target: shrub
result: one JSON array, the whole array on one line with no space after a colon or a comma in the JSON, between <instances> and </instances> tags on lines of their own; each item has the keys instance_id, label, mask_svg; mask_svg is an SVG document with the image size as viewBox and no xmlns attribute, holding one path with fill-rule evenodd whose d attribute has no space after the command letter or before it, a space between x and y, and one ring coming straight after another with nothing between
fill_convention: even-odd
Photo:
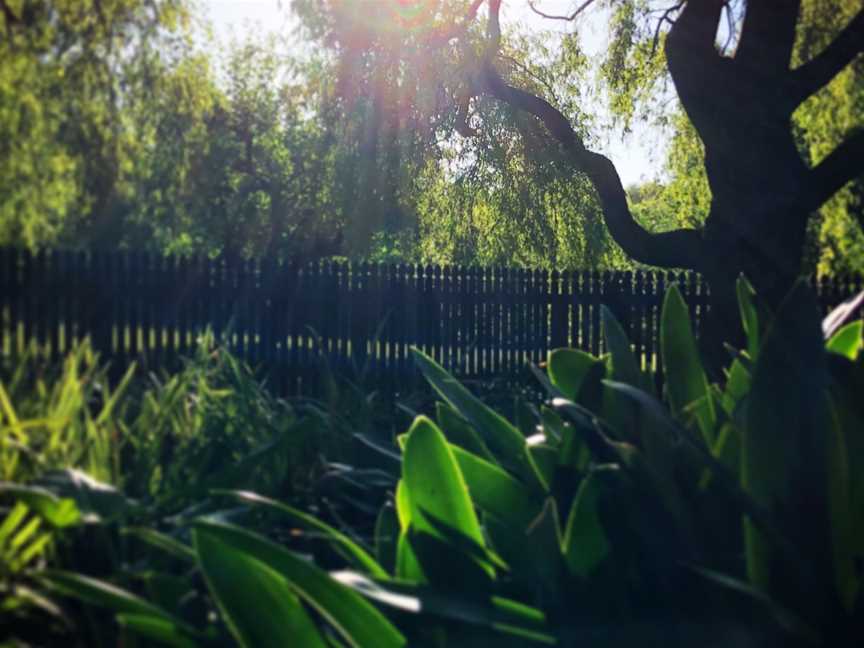
<instances>
[{"instance_id":1,"label":"shrub","mask_svg":"<svg viewBox=\"0 0 864 648\"><path fill-rule=\"evenodd\" d=\"M607 310L602 314L609 355L597 358L577 350L554 350L539 378L551 397L537 409L521 407L518 427L487 406L427 356L413 352L421 370L441 399L432 418L419 415L398 442L401 453L394 499L381 510L370 542L279 501L246 491L222 490L212 494L233 506L190 521L191 543L148 531L140 537L184 565L203 610L218 610L223 623L215 623L170 599L146 599L108 582L65 572L44 572L40 578L52 589L113 610L128 630L173 645L205 645L232 637L241 645L460 646L669 644L692 645L860 644L864 640L860 564L864 551L864 359L861 321L838 328L832 319L820 326L815 301L804 284L798 284L772 319L759 309L749 286L742 279L738 293L748 348L735 350L723 384L710 384L701 365L683 301L674 286L665 297L660 334L665 383L660 395L636 361L622 329ZM272 539L278 517L290 525L289 547ZM329 573L304 559L298 550L312 551L319 566L339 561L341 569Z\"/></svg>"}]
</instances>

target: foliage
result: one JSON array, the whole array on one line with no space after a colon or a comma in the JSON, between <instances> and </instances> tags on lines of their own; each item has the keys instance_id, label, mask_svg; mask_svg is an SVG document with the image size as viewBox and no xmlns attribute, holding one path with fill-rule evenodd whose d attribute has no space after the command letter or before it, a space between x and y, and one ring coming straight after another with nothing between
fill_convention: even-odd
<instances>
[{"instance_id":1,"label":"foliage","mask_svg":"<svg viewBox=\"0 0 864 648\"><path fill-rule=\"evenodd\" d=\"M79 626L39 579L47 564L63 565L93 574L116 574L145 554L141 549L155 543L159 550L177 553L179 545L171 530L176 520L207 510L206 495L213 488L245 488L293 499L306 497L311 484L322 474L321 452L338 459L344 446L334 435L339 432L298 416L292 406L272 396L247 367L205 338L194 356L175 372L141 377L134 363L115 385L108 365L102 365L86 343L72 350L60 368L46 364L35 348L4 371L0 389L2 476L0 480L0 501L9 506L0 513L1 605L15 620L22 637L46 644L73 630L83 643L106 644L112 634L93 619ZM146 570L156 565L148 558L129 576L130 582L147 584L148 592L174 592L183 579L169 574L151 576ZM130 626L147 625L146 620L131 619Z\"/></svg>"},{"instance_id":2,"label":"foliage","mask_svg":"<svg viewBox=\"0 0 864 648\"><path fill-rule=\"evenodd\" d=\"M183 564L184 574L169 597L115 571L100 579L53 570L35 573L44 588L114 611L124 631L176 645L211 645L232 637L240 645L266 645L301 636L304 645L396 646L581 644L614 645L633 642L724 645L731 640L770 645L855 645L860 639L861 574L853 567L862 554L862 410L856 396L864 379L864 325L839 312L820 325L810 289L799 283L773 318L742 279L737 293L748 346L735 352L722 385L709 383L699 357L684 302L674 286L665 297L660 332L665 385L658 397L654 379L636 361L624 331L607 309L602 313L608 355L598 358L571 348L553 351L539 379L551 396L539 409L517 404L515 425L482 402L431 359L415 351L418 366L440 398L434 419L420 415L398 439L401 460L379 445L388 473L398 479L393 499L380 510L371 539L282 502L244 490L216 490L201 501L211 514L185 517L169 537L155 528L128 530L153 548L143 564ZM36 490L17 488L18 500L47 516L50 506L35 507ZM191 587L203 609L176 604ZM205 611L216 609L222 621L206 620ZM311 550L317 566L300 557Z\"/></svg>"},{"instance_id":3,"label":"foliage","mask_svg":"<svg viewBox=\"0 0 864 648\"><path fill-rule=\"evenodd\" d=\"M81 216L89 216L97 223L87 229L90 233L113 225L115 202L123 197L139 145L130 127L131 107L146 97L157 50L165 61L184 46L190 17L186 0L123 0L70 2L66 0L14 1L0 4L0 60L0 216L0 237L5 242L31 246L64 240L82 225Z\"/></svg>"}]
</instances>

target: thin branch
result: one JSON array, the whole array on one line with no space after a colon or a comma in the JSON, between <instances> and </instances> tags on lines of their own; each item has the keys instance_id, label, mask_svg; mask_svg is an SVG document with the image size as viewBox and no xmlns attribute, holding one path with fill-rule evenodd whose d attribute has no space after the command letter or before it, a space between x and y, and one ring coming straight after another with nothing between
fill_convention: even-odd
<instances>
[{"instance_id":1,"label":"thin branch","mask_svg":"<svg viewBox=\"0 0 864 648\"><path fill-rule=\"evenodd\" d=\"M492 96L519 110L532 114L542 122L549 132L563 147L576 169L586 174L597 192L602 208L604 221L613 238L629 256L640 262L656 266L700 269L706 256L703 252L703 242L699 230L683 229L660 233L652 233L643 228L634 218L628 207L625 190L614 165L607 157L587 149L564 115L545 100L523 90L507 85L488 60L483 67L483 89Z\"/></svg>"},{"instance_id":2,"label":"thin branch","mask_svg":"<svg viewBox=\"0 0 864 648\"><path fill-rule=\"evenodd\" d=\"M560 15L548 14L538 9L535 5L534 0L528 0L528 4L531 10L536 14L546 19L568 21L568 22L573 21L577 17L592 4L596 1L594 0L584 0L582 4L577 7L570 15Z\"/></svg>"},{"instance_id":3,"label":"thin branch","mask_svg":"<svg viewBox=\"0 0 864 648\"><path fill-rule=\"evenodd\" d=\"M539 75L532 70L526 65L515 58L507 55L501 55L498 59L505 60L521 71L527 76L533 79L538 83L543 86L550 97L557 100L557 94L554 88L550 82Z\"/></svg>"},{"instance_id":4,"label":"thin branch","mask_svg":"<svg viewBox=\"0 0 864 648\"><path fill-rule=\"evenodd\" d=\"M674 26L674 22L670 17L672 13L676 12L682 8L685 3L682 1L664 10L662 15L658 21L653 37L652 43L651 56L655 55L657 46L659 42L661 28L664 23L668 23Z\"/></svg>"},{"instance_id":5,"label":"thin branch","mask_svg":"<svg viewBox=\"0 0 864 648\"><path fill-rule=\"evenodd\" d=\"M864 173L864 129L861 129L843 142L817 166L812 169L812 189L806 193L812 197L811 208L815 210L852 180Z\"/></svg>"},{"instance_id":6,"label":"thin branch","mask_svg":"<svg viewBox=\"0 0 864 648\"><path fill-rule=\"evenodd\" d=\"M728 53L731 44L735 35L735 22L731 6L727 4L725 10L727 26L727 36L720 52L725 55Z\"/></svg>"},{"instance_id":7,"label":"thin branch","mask_svg":"<svg viewBox=\"0 0 864 648\"><path fill-rule=\"evenodd\" d=\"M862 9L850 22L839 35L818 55L792 72L792 83L799 104L826 85L864 50L864 9Z\"/></svg>"}]
</instances>

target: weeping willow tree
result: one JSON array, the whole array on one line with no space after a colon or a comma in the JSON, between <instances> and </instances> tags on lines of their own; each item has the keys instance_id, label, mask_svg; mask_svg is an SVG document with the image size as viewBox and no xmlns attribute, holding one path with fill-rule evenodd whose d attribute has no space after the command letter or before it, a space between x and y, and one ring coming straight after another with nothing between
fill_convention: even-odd
<instances>
[{"instance_id":1,"label":"weeping willow tree","mask_svg":"<svg viewBox=\"0 0 864 648\"><path fill-rule=\"evenodd\" d=\"M362 255L380 232L395 233L387 239L407 256L430 262L500 264L566 267L611 267L629 263L602 224L599 203L587 179L574 179L569 162L551 135L535 118L493 97L475 93L477 62L485 42L484 30L475 21L480 3L467 8L461 2L315 2L296 0L291 5L301 20L303 36L332 54L335 73L330 104L341 116L343 146L356 152L345 197L347 203L345 239L347 249ZM588 138L593 117L582 109L580 98L593 69L577 37L515 30L503 40L500 55L523 86L551 96Z\"/></svg>"},{"instance_id":2,"label":"weeping willow tree","mask_svg":"<svg viewBox=\"0 0 864 648\"><path fill-rule=\"evenodd\" d=\"M591 119L583 119L577 90L564 96L538 78L518 42L501 35L501 0L382 2L373 22L362 2L335 0L322 4L331 20L329 41L346 61L387 48L404 69L423 69L423 63L440 62L434 75L417 74L418 87L444 96L435 106L432 126L449 123L441 137L462 136L477 143L465 145L478 159L501 146L515 159L537 146L548 148L541 155L564 168L571 183L589 183L607 231L628 257L646 265L697 270L711 282L714 323L720 331L733 331L737 320L733 282L743 272L767 302L777 306L801 272L809 224L820 208L864 171L864 133L857 124L822 148L818 157L801 155L802 132L813 119L793 122L793 115L830 88L832 80L857 59L864 45L864 12L860 3L794 0L759 2L739 0L690 0L672 5L644 0L572 2L572 11L556 15L542 11L536 2L526 3L549 20L577 21L594 4L611 6L616 34L604 65L613 96L625 104L611 108L626 112L626 103L664 100L664 94L655 90L657 81L669 81L683 113L704 151L701 165L711 195L704 221L653 232L635 219L613 159L596 151L590 135ZM839 11L846 19L816 46L803 47L798 43L807 34L826 34L820 16ZM500 122L487 118L482 108L494 102L510 111L509 125L527 144L506 136ZM423 91L402 94L408 104ZM727 38L720 42L721 25L726 25ZM372 58L365 70L377 69ZM344 34L362 34L354 41ZM842 103L850 97L832 97Z\"/></svg>"}]
</instances>

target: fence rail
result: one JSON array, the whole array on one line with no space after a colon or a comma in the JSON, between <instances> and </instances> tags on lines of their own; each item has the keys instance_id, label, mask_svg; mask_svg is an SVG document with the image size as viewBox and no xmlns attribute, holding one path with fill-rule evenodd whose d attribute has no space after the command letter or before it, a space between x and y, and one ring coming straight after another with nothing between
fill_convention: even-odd
<instances>
[{"instance_id":1,"label":"fence rail","mask_svg":"<svg viewBox=\"0 0 864 648\"><path fill-rule=\"evenodd\" d=\"M414 375L408 349L414 345L460 376L499 376L545 358L549 349L570 346L601 353L600 304L608 306L626 329L645 368L656 369L659 328L659 307L667 286L674 281L681 287L697 329L707 307L708 287L697 274L652 272L564 272L507 268L447 267L405 264L323 263L299 267L290 263L248 261L230 266L222 259L160 257L143 253L50 251L38 253L0 248L0 349L7 355L19 352L33 339L51 356L58 356L87 335L102 354L122 361L143 356L152 367L190 353L202 331L209 328L249 363L263 367L284 394L305 390L323 357L336 369L365 367L375 380L399 382ZM820 282L816 289L826 310L862 288L861 277Z\"/></svg>"}]
</instances>

